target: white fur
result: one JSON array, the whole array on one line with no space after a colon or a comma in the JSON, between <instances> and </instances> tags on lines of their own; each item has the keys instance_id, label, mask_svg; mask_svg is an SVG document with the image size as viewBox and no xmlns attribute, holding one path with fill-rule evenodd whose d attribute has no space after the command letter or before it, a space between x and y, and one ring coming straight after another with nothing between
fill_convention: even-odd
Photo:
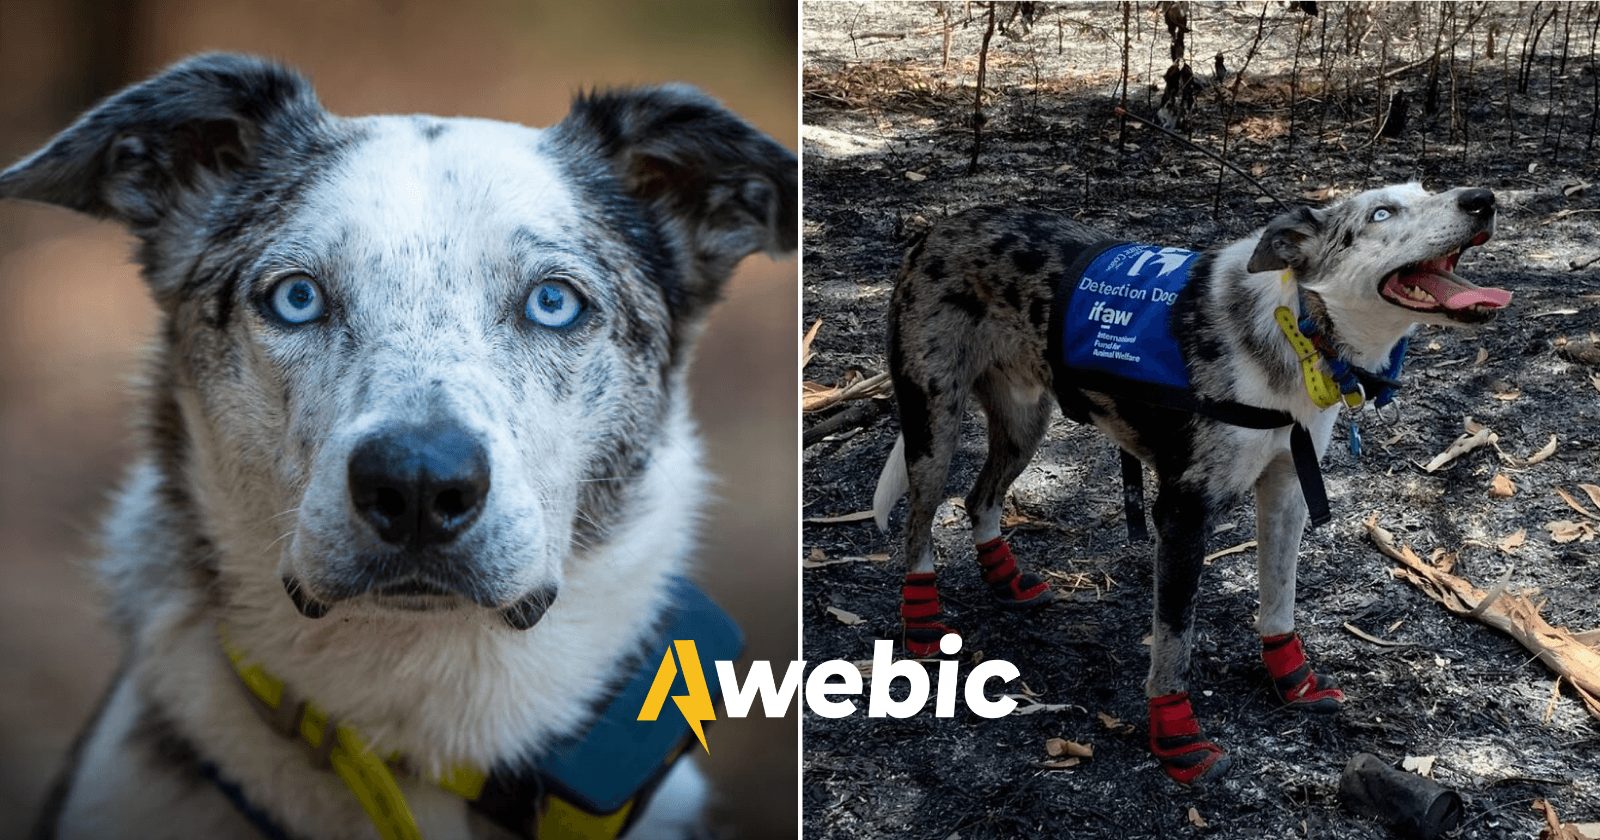
<instances>
[{"instance_id":1,"label":"white fur","mask_svg":"<svg viewBox=\"0 0 1600 840\"><path fill-rule=\"evenodd\" d=\"M341 255L345 287L330 286L359 341L337 358L309 331L266 332L242 350L259 371L294 370L295 399L285 413L271 377L177 389L189 445L187 489L196 502L219 580L209 591L187 576L183 524L167 522L154 467L136 466L107 525L105 570L123 610L136 610L126 672L74 775L60 832L65 838L245 836L250 832L216 789L125 745L148 707L159 711L258 807L298 836L371 838L375 832L355 799L333 773L310 766L304 744L275 734L260 718L221 650L217 631L297 692L363 734L377 753L399 752L425 774L466 763L481 769L532 758L590 718L618 670L643 644L665 606L669 579L687 571L707 478L680 381L643 473L632 480L627 513L596 547L574 542L573 523L592 442L592 420L532 374L517 391L507 369L553 357L559 336L511 334L501 313L526 292L527 266L509 266L503 250L514 226L555 242L570 240L571 199L554 165L537 153L539 131L484 121L457 121L433 144L422 143L410 121L365 120L372 136L310 200L291 238L301 249ZM513 631L494 609L467 603L425 611L395 609L364 594L340 601L321 619L304 618L284 593L282 577L291 572L315 595L322 577L353 561L372 538L353 527L345 476L350 450L363 432L440 411L484 438L494 467L490 501L469 534L472 560L510 602L531 588L559 583L559 596L538 625ZM632 836L655 837L690 826L701 810L706 786L692 763L681 762ZM425 781L406 778L401 785L425 837L460 837L469 834L465 802ZM618 347L598 339L573 362L576 376L604 373ZM268 255L294 271L294 255Z\"/></svg>"},{"instance_id":2,"label":"white fur","mask_svg":"<svg viewBox=\"0 0 1600 840\"><path fill-rule=\"evenodd\" d=\"M255 579L241 581L236 607L226 615L231 639L295 688L370 737L377 751L399 750L424 767L442 767L465 761L488 766L571 731L593 709L616 662L636 647L650 628L642 618L659 612L667 578L682 572L694 539L692 525L706 482L689 419L681 413L671 421L669 442L642 484L640 514L601 552L570 561L561 596L538 626L521 633L502 626L494 615L422 614L400 624L376 616L308 621L293 610L267 563ZM151 702L179 721L216 761L221 772L248 790L251 801L309 837L371 837L371 827L354 799L333 774L308 770L304 746L276 735L262 722L217 644L215 625L180 589L149 592L148 624L135 643L135 670L123 681L86 750L68 801L62 838L237 836L237 815L212 788L139 765L120 744L140 705ZM426 783L407 781L402 785L425 837L463 836L463 801ZM119 503L107 541L136 550L148 471L140 471ZM658 796L668 823L683 824L697 812L705 790L696 770L683 769L674 796ZM645 821L632 836L652 837Z\"/></svg>"}]
</instances>

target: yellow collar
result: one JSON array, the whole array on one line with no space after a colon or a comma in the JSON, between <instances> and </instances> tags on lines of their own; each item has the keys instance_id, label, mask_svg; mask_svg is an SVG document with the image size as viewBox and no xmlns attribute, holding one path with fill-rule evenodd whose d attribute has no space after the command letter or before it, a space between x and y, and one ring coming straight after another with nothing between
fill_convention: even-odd
<instances>
[{"instance_id":1,"label":"yellow collar","mask_svg":"<svg viewBox=\"0 0 1600 840\"><path fill-rule=\"evenodd\" d=\"M267 722L283 734L303 741L317 758L329 765L360 803L382 840L422 840L422 835L397 780L395 770L409 774L403 758L397 754L381 758L370 749L365 739L353 728L334 719L314 703L294 697L287 685L260 665L247 659L242 651L230 642L224 628L219 627L220 643L242 684L247 688ZM614 840L626 825L634 802L611 814L594 815L547 790L538 813L533 835L541 840ZM429 781L471 803L477 801L485 790L489 774L476 768L461 765Z\"/></svg>"},{"instance_id":2,"label":"yellow collar","mask_svg":"<svg viewBox=\"0 0 1600 840\"><path fill-rule=\"evenodd\" d=\"M1341 395L1338 383L1324 368L1321 355L1312 340L1302 333L1298 325L1298 316L1289 307L1279 306L1274 311L1274 320L1298 358L1306 391L1313 404L1319 409L1326 409L1342 401L1351 408L1359 408L1365 400L1359 392ZM1286 269L1280 276L1280 282L1287 285L1293 282L1293 272Z\"/></svg>"}]
</instances>

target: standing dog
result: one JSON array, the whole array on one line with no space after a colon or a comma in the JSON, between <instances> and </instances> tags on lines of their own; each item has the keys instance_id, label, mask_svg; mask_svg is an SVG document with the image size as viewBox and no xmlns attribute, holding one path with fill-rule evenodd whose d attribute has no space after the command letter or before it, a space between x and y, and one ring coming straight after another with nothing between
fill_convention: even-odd
<instances>
[{"instance_id":1,"label":"standing dog","mask_svg":"<svg viewBox=\"0 0 1600 840\"><path fill-rule=\"evenodd\" d=\"M982 208L945 220L909 250L890 304L888 355L903 432L881 475L874 504L881 528L898 497L910 490L903 549L908 567L901 608L908 651L927 656L946 630L935 584L931 530L969 394L975 396L988 422L988 457L965 504L985 581L1004 606L1027 607L1049 600L1048 585L1019 567L999 529L1004 496L1041 443L1057 396L1070 417L1092 423L1156 472L1159 490L1153 509L1157 535L1152 653L1148 682L1152 749L1173 779L1191 784L1220 776L1229 764L1225 751L1203 738L1186 694L1195 598L1210 522L1253 490L1256 497L1262 652L1283 701L1299 708L1331 712L1345 699L1332 680L1311 670L1294 629L1295 568L1307 507L1298 485L1289 429L1248 428L1055 380L1048 355L1057 285L1084 253L1107 240L1100 232L1044 213ZM1410 183L1364 192L1328 208L1292 210L1249 237L1194 257L1188 282L1171 306L1170 324L1196 399L1276 411L1309 431L1318 458L1326 450L1337 414L1312 401L1304 360L1323 361L1296 351L1275 314L1285 309L1310 320L1329 359L1365 371L1381 371L1416 324L1482 323L1510 301L1509 292L1476 287L1453 273L1461 252L1488 240L1494 229L1495 199L1487 189L1459 189L1434 195Z\"/></svg>"},{"instance_id":2,"label":"standing dog","mask_svg":"<svg viewBox=\"0 0 1600 840\"><path fill-rule=\"evenodd\" d=\"M143 401L144 449L108 519L104 571L127 648L123 668L44 819L44 835L70 837L374 836L362 799L410 806L413 833L380 824L381 836L461 837L497 831L468 808L452 770L517 773L592 719L614 683L644 655L687 562L704 478L686 399L686 369L705 315L737 262L752 252L786 253L795 247L797 163L791 153L691 88L673 86L580 96L563 122L545 131L485 120L403 116L340 118L323 111L308 83L286 68L251 58L215 54L188 60L103 102L33 155L0 174L0 197L46 202L123 223L138 239L138 262L163 315ZM693 763L679 760L632 822L632 836L677 837L697 827L705 785ZM256 706L263 705L321 754L263 722ZM371 755L398 755L412 772L393 773Z\"/></svg>"}]
</instances>

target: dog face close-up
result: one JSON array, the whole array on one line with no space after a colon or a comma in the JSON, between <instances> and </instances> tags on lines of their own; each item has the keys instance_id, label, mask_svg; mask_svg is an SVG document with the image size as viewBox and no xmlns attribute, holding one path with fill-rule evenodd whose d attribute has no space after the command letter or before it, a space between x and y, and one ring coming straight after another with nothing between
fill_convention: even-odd
<instances>
[{"instance_id":1,"label":"dog face close-up","mask_svg":"<svg viewBox=\"0 0 1600 840\"><path fill-rule=\"evenodd\" d=\"M1415 182L1364 191L1324 208L1302 208L1283 215L1269 225L1251 259L1250 270L1292 269L1303 287L1316 292L1333 311L1365 326L1399 328L1414 323L1446 325L1485 323L1510 302L1511 294L1503 290L1479 287L1454 272L1467 249L1484 244L1494 235L1497 204L1492 190L1466 187L1431 193Z\"/></svg>"},{"instance_id":2,"label":"dog face close-up","mask_svg":"<svg viewBox=\"0 0 1600 840\"><path fill-rule=\"evenodd\" d=\"M36 155L0 176L0 194L51 202L119 219L139 234L144 271L165 311L174 401L156 412L169 461L182 465L235 585L282 584L302 613L481 607L518 629L530 627L557 596L571 550L601 540L666 427L681 422L681 374L700 318L735 261L753 251L792 248L781 195L794 178L789 154L689 88L673 88L582 97L565 123L545 131L483 120L410 117L336 118L321 109L308 85L289 71L245 58L215 56L194 60L107 102Z\"/></svg>"},{"instance_id":3,"label":"dog face close-up","mask_svg":"<svg viewBox=\"0 0 1600 840\"><path fill-rule=\"evenodd\" d=\"M437 785L463 771L540 813L552 784L614 835L638 819L643 834L677 836L700 820L706 784L679 747L690 731L684 720L653 731L661 744L627 762L582 738L638 671L666 628L715 639L722 656L737 655L738 633L688 582L707 478L688 402L688 369L707 314L744 256L794 250L798 170L793 154L696 89L679 84L579 94L561 122L544 129L485 119L331 115L296 71L253 57L216 53L188 59L101 102L33 154L0 173L0 197L47 203L118 222L137 238L136 259L161 316L140 392L144 447L108 516L102 569L128 649L123 671L43 823L71 837L150 831L172 813L184 833L233 832L240 814L265 813L290 825L355 826L405 807L428 836L462 836L469 793L440 799ZM286 714L335 721L347 757L397 754L409 791L372 808L363 783L318 770L281 732ZM160 765L149 797L133 805L128 773L143 760ZM235 812L215 790L192 781L222 777L251 804ZM151 758L219 739L234 747L197 747L198 768ZM528 817L496 811L491 821L523 832ZM556 741L566 745L557 769L540 765ZM660 787L664 807L630 815ZM250 695L279 717L264 723L251 710Z\"/></svg>"}]
</instances>

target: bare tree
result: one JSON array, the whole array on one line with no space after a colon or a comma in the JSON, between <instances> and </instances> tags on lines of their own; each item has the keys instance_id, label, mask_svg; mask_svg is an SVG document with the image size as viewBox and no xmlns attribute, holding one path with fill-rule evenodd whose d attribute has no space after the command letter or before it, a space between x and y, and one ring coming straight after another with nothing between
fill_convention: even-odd
<instances>
[{"instance_id":1,"label":"bare tree","mask_svg":"<svg viewBox=\"0 0 1600 840\"><path fill-rule=\"evenodd\" d=\"M996 27L995 2L990 2L988 11L987 25L980 48L978 73L974 99L972 121L974 136L973 149L967 173L969 175L976 173L981 149L982 129L986 120L982 106L989 46Z\"/></svg>"}]
</instances>

